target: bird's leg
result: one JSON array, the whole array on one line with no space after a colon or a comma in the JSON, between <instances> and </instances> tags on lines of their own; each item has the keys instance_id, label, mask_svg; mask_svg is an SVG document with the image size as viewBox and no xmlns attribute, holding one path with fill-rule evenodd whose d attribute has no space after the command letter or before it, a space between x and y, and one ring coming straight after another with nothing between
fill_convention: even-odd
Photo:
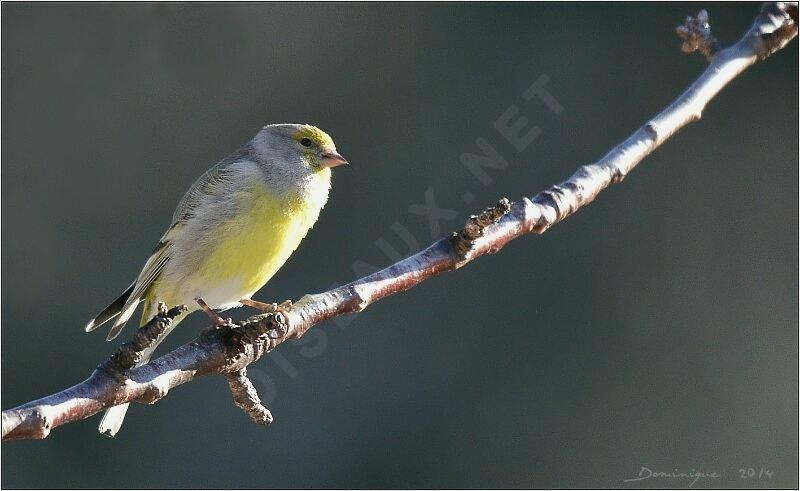
<instances>
[{"instance_id":1,"label":"bird's leg","mask_svg":"<svg viewBox=\"0 0 800 491\"><path fill-rule=\"evenodd\" d=\"M240 299L241 304L255 308L265 313L280 312L287 323L289 318L288 311L292 306L292 300L286 300L280 304L272 303L266 303L249 299ZM280 329L271 330L267 333L270 338L277 339L284 337L287 333L286 324L282 324Z\"/></svg>"},{"instance_id":2,"label":"bird's leg","mask_svg":"<svg viewBox=\"0 0 800 491\"><path fill-rule=\"evenodd\" d=\"M226 318L224 319L211 309L205 301L198 297L195 300L201 308L208 316L212 321L216 328L228 327L234 324L231 318Z\"/></svg>"}]
</instances>

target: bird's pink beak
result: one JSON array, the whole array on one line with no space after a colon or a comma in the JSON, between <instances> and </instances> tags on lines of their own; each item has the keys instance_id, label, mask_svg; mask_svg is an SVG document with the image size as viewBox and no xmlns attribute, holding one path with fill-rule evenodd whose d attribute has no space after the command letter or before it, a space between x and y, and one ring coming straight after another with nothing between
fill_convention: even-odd
<instances>
[{"instance_id":1,"label":"bird's pink beak","mask_svg":"<svg viewBox=\"0 0 800 491\"><path fill-rule=\"evenodd\" d=\"M321 155L321 167L331 168L336 167L343 165L349 165L346 159L336 152L326 152Z\"/></svg>"}]
</instances>

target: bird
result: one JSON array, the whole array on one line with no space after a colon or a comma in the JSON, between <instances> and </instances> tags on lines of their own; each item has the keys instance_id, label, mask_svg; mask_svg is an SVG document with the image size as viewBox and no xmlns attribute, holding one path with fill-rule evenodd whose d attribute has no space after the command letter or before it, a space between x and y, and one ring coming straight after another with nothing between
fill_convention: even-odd
<instances>
[{"instance_id":1,"label":"bird","mask_svg":"<svg viewBox=\"0 0 800 491\"><path fill-rule=\"evenodd\" d=\"M140 325L147 323L157 312L159 301L169 306L185 305L189 309L171 322L170 331L191 312L203 309L217 326L229 323L231 319L222 319L214 310L225 310L246 305L267 312L275 310L277 305L253 300L252 296L270 280L289 258L317 220L328 199L331 182L331 168L349 164L338 152L332 138L318 127L306 124L272 124L262 128L250 141L209 169L192 184L175 209L171 222L134 282L116 299L85 325L87 333L113 320L107 340L115 339L141 303L143 307ZM107 409L98 429L101 434L113 437L120 430L128 405L124 404ZM165 332L143 355L137 366L147 363L157 346L169 332ZM290 302L284 302L277 309L290 308Z\"/></svg>"}]
</instances>

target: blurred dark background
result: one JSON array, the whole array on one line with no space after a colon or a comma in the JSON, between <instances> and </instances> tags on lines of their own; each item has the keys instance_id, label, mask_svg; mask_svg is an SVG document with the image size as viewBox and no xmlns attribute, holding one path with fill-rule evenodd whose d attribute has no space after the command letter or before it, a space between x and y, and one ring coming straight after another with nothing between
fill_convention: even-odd
<instances>
[{"instance_id":1,"label":"blurred dark background","mask_svg":"<svg viewBox=\"0 0 800 491\"><path fill-rule=\"evenodd\" d=\"M232 403L224 380L210 377L182 387L154 406L134 405L117 440L96 435L97 417L56 429L46 441L2 445L2 487L35 487L519 487L688 486L686 479L625 482L645 466L655 471L719 472L721 479L701 479L694 487L798 487L798 54L796 42L740 76L711 103L701 120L682 131L593 204L540 237L522 238L495 255L376 304L358 316L327 323L251 367L251 374L277 419L269 430L256 426ZM533 195L607 152L680 93L707 65L702 56L681 54L674 27L702 5L348 4L2 4L2 408L8 408L80 382L117 344L104 343L105 332L84 334L84 323L129 284L166 227L179 198L197 176L271 122L310 122L330 132L352 166L336 170L331 198L316 227L280 273L255 297L264 300L296 299L391 262L385 244L406 255L410 248L396 231L408 230L414 250L434 240L427 218L408 212L430 189L439 207L458 212L454 219L440 221L439 236L459 227L466 217L499 199ZM759 4L708 5L714 33L725 45L738 38L757 15ZM513 104L542 134L519 154L492 124ZM489 170L491 183L483 185L458 160L463 153L478 153L477 138L484 138L510 162L506 170ZM564 111L557 116L538 100L524 101L521 93L542 76ZM165 344L173 348L194 337L207 320L196 313ZM772 470L772 477L742 479L740 469Z\"/></svg>"}]
</instances>

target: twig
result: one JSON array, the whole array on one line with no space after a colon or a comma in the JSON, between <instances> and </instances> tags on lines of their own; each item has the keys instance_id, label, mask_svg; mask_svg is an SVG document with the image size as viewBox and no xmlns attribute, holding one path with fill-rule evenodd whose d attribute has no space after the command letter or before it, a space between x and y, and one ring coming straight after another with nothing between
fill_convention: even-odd
<instances>
[{"instance_id":1,"label":"twig","mask_svg":"<svg viewBox=\"0 0 800 491\"><path fill-rule=\"evenodd\" d=\"M157 306L157 315L147 324L137 330L131 342L122 344L117 351L113 354L98 367L112 374L124 372L134 367L142 358L143 352L154 345L171 325L172 320L183 312L187 310L185 306L178 306L168 311L165 303L159 302Z\"/></svg>"},{"instance_id":2,"label":"twig","mask_svg":"<svg viewBox=\"0 0 800 491\"><path fill-rule=\"evenodd\" d=\"M251 419L257 424L266 426L272 423L273 419L270 411L262 404L257 392L251 381L247 377L245 367L233 373L225 374L226 379L229 385L235 404L250 415Z\"/></svg>"},{"instance_id":3,"label":"twig","mask_svg":"<svg viewBox=\"0 0 800 491\"><path fill-rule=\"evenodd\" d=\"M476 240L482 236L484 231L488 226L496 223L511 210L511 202L506 198L502 198L495 206L488 208L478 215L472 215L467 221L464 229L458 232L454 232L451 236L452 247L459 256L464 258L469 251L474 247Z\"/></svg>"},{"instance_id":4,"label":"twig","mask_svg":"<svg viewBox=\"0 0 800 491\"><path fill-rule=\"evenodd\" d=\"M596 163L582 167L566 181L536 195L511 204L506 199L476 217L471 217L464 229L380 271L324 293L307 295L295 303L286 320L278 313L255 316L230 328L206 330L193 341L145 365L128 370L143 348L152 344L159 331L157 324L168 322L175 311L161 313L138 333L130 354L123 348L86 380L71 388L2 413L2 440L45 438L52 428L88 417L108 407L126 402L152 403L164 397L170 389L204 375L218 373L226 377L237 405L245 410L259 424L269 424L271 414L261 403L246 374L245 367L287 339L301 337L309 328L332 317L363 310L369 305L389 295L406 290L438 274L456 269L485 254L498 252L509 241L531 232L540 234L589 203L610 184L619 182L644 158L685 125L699 119L708 102L728 83L749 66L782 48L797 35L797 4L779 3L766 4L752 26L736 44L718 51L703 13L685 23L682 37L710 58L710 65L680 97ZM287 336L272 340L269 334L285 330Z\"/></svg>"}]
</instances>

